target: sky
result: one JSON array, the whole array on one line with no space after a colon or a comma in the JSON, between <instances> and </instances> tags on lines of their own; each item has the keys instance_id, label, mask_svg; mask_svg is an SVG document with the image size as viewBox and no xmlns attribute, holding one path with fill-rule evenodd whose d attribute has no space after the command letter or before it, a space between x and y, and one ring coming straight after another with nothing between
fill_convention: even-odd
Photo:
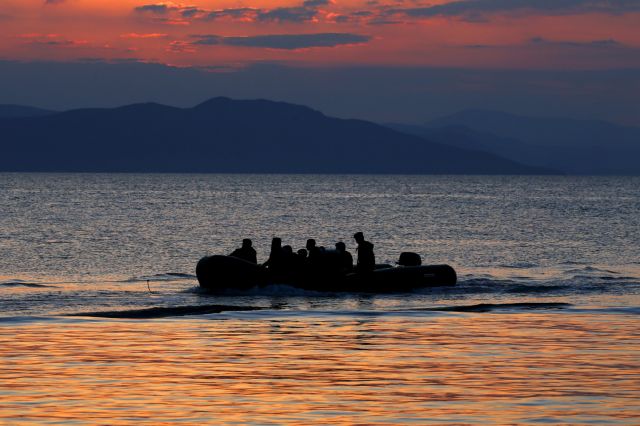
<instances>
[{"instance_id":1,"label":"sky","mask_svg":"<svg viewBox=\"0 0 640 426\"><path fill-rule=\"evenodd\" d=\"M222 94L252 97L266 95L283 100L300 101L338 114L379 120L405 118L404 122L419 119L414 92L432 95L421 86L426 83L431 88L436 80L442 103L448 90L461 101L425 109L423 117L479 105L482 98L492 98L488 106L511 109L515 112L541 114L563 104L560 115L607 119L624 123L640 123L633 106L625 104L628 93L640 89L640 29L640 0L241 0L194 0L182 3L138 0L0 0L0 78L6 81L15 66L29 64L33 74L54 64L76 65L73 72L80 73L90 64L103 64L103 70L126 74L130 64L154 64L147 72L164 68L214 74L200 79L217 82L211 86L189 87L190 72L177 79L187 92L201 90L201 99ZM0 103L38 101L39 105L65 108L104 104L116 101L86 90L65 104L37 96L32 87L42 83L19 76L25 85L0 95ZM341 109L339 101L323 103L321 94L339 99L350 86L367 83L375 90L393 93L392 85L399 85L397 96L383 97L389 104L384 111L367 113L355 104L353 109ZM258 69L273 74L273 66L304 79L306 69L317 96L302 96L303 86L295 94L259 87L253 92L246 90L249 75L263 82L263 75L255 76ZM582 93L575 87L567 99L566 86L584 80L585 73L592 73L594 88L588 81ZM230 73L238 73L238 85L214 94ZM160 85L156 98L175 103L188 102L185 96L164 96ZM505 79L512 86L536 84L537 89L504 90L499 83ZM443 69L465 74L464 80L441 78ZM402 78L408 72L415 85L412 90ZM425 71L422 80L415 75L416 69ZM123 97L122 101L137 100L136 96ZM61 73L59 82L64 84L66 73ZM14 94L20 88L25 99ZM68 90L76 90L70 80ZM522 92L519 100L510 99ZM614 78L622 72L625 78ZM370 95L364 105L373 101Z\"/></svg>"}]
</instances>

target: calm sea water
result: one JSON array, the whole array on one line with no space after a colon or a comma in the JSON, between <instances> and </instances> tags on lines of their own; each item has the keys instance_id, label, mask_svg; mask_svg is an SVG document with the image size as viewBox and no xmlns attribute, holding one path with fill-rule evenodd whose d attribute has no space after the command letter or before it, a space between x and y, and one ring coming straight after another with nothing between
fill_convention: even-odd
<instances>
[{"instance_id":1,"label":"calm sea water","mask_svg":"<svg viewBox=\"0 0 640 426\"><path fill-rule=\"evenodd\" d=\"M436 424L510 423L633 424L640 422L640 178L606 177L366 176L95 174L0 174L0 424L39 423L119 424L285 423ZM265 261L271 237L277 236L298 249L311 236L327 247L342 239L353 252L352 233L361 230L374 245L378 261L392 263L403 250L420 252L425 263L449 263L459 272L458 287L382 296L304 292L284 286L222 296L200 294L194 274L196 260L207 254L227 254L245 238L252 238L260 259ZM262 310L176 317L131 319L94 317L97 311L125 311L153 307L194 307L202 305L251 306Z\"/></svg>"}]
</instances>

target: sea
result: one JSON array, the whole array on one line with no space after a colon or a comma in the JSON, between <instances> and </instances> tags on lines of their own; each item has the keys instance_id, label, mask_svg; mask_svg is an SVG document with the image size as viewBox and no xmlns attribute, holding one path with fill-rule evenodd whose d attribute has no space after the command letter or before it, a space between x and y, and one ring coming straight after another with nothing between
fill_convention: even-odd
<instances>
[{"instance_id":1,"label":"sea","mask_svg":"<svg viewBox=\"0 0 640 426\"><path fill-rule=\"evenodd\" d=\"M33 174L0 173L0 424L150 424L300 424L452 424L640 424L640 177L524 176L261 175L239 174ZM278 237L297 250L311 237L327 248L342 240L355 253L353 234L359 230L373 243L378 263L395 263L403 250L421 254L424 264L449 264L458 272L458 285L385 295L304 291L285 285L214 295L201 292L195 274L196 262L205 255L229 253L251 237L261 262L267 258L271 238Z\"/></svg>"}]
</instances>

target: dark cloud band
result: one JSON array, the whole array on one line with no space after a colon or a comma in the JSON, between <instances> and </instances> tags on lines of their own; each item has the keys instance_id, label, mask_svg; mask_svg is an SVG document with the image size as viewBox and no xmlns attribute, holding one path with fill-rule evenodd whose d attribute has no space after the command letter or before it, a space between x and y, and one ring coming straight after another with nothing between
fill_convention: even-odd
<instances>
[{"instance_id":1,"label":"dark cloud band","mask_svg":"<svg viewBox=\"0 0 640 426\"><path fill-rule=\"evenodd\" d=\"M636 0L462 0L448 3L424 7L400 9L392 9L387 13L396 14L402 14L413 17L434 17L438 16L461 17L471 19L478 18L486 14L526 11L554 15L590 13L622 14L640 11L640 1Z\"/></svg>"},{"instance_id":2,"label":"dark cloud band","mask_svg":"<svg viewBox=\"0 0 640 426\"><path fill-rule=\"evenodd\" d=\"M324 47L334 47L343 45L367 43L372 37L364 35L345 33L318 33L316 34L284 34L238 37L227 37L215 35L194 35L191 37L197 40L192 43L195 45L225 45L243 47L250 47L291 50L307 48Z\"/></svg>"},{"instance_id":3,"label":"dark cloud band","mask_svg":"<svg viewBox=\"0 0 640 426\"><path fill-rule=\"evenodd\" d=\"M134 8L135 11L141 13L151 13L163 15L176 8L174 8L169 6L165 4L148 4L140 6Z\"/></svg>"},{"instance_id":4,"label":"dark cloud band","mask_svg":"<svg viewBox=\"0 0 640 426\"><path fill-rule=\"evenodd\" d=\"M534 37L529 40L531 45L546 46L573 47L596 48L612 48L623 47L623 44L613 39L608 39L585 41L557 40L551 40L540 37Z\"/></svg>"},{"instance_id":5,"label":"dark cloud band","mask_svg":"<svg viewBox=\"0 0 640 426\"><path fill-rule=\"evenodd\" d=\"M263 9L248 7L220 9L218 10L205 10L192 6L170 5L163 3L145 4L134 8L134 12L141 14L161 15L178 14L185 19L202 19L211 21L224 18L259 21L266 22L294 22L299 23L311 21L318 16L320 7L331 5L331 0L305 0L299 6L287 7L278 7L271 9ZM60 0L50 0L53 1L62 1Z\"/></svg>"}]
</instances>

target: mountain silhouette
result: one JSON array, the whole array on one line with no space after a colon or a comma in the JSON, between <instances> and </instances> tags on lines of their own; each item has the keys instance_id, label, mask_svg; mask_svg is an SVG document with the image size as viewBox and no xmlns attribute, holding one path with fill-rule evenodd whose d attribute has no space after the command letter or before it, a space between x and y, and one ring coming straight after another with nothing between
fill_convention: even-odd
<instances>
[{"instance_id":1,"label":"mountain silhouette","mask_svg":"<svg viewBox=\"0 0 640 426\"><path fill-rule=\"evenodd\" d=\"M552 174L548 169L528 166L485 152L467 150L435 143L366 121L331 118L308 107L264 100L233 100L226 98L215 98L191 108L179 108L152 103L138 104L115 108L81 109L35 117L0 119L0 133L3 141L3 155L0 159L0 171L128 172L222 172L285 173L508 174Z\"/></svg>"},{"instance_id":2,"label":"mountain silhouette","mask_svg":"<svg viewBox=\"0 0 640 426\"><path fill-rule=\"evenodd\" d=\"M9 104L0 104L0 118L10 118L33 117L42 116L52 114L55 112L48 110L27 106L15 105Z\"/></svg>"},{"instance_id":3,"label":"mountain silhouette","mask_svg":"<svg viewBox=\"0 0 640 426\"><path fill-rule=\"evenodd\" d=\"M571 174L607 174L640 175L640 128L618 125L602 121L520 116L497 111L468 110L431 121L422 126L395 124L388 125L397 130L422 137L440 143L461 148L482 150L520 162L561 171Z\"/></svg>"}]
</instances>

